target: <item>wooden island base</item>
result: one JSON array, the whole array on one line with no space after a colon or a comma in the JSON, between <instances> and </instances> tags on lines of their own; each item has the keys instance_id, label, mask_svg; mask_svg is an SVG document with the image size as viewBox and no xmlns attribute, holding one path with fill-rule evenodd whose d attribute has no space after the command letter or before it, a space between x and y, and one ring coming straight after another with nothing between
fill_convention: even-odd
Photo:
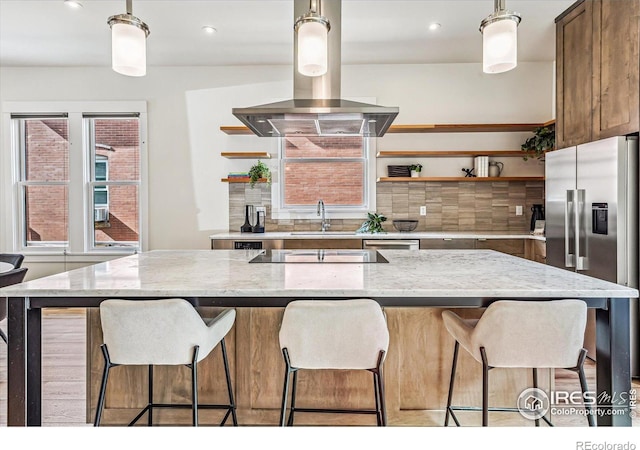
<instances>
[{"instance_id":1,"label":"wooden island base","mask_svg":"<svg viewBox=\"0 0 640 450\"><path fill-rule=\"evenodd\" d=\"M385 308L390 332L389 352L384 365L387 411L389 424L399 423L417 426L440 426L427 411L443 410L446 404L454 342L445 329L440 318L442 308ZM236 324L226 338L240 425L277 425L280 412L284 366L277 336L284 308L237 308ZM373 408L373 376L368 371L300 371L298 382L298 406L329 408ZM147 367L117 367L110 371L103 425L126 425L147 403ZM92 307L87 315L89 361L87 379L87 422L93 421L104 364L100 347L102 343L99 310ZM190 371L185 367L157 367L154 372L154 402L169 403L191 403ZM531 385L531 371L494 369L490 372L491 406L514 406L520 392ZM219 346L198 367L200 403L227 403L224 372ZM481 365L461 349L457 372L454 404L479 406L481 402ZM295 424L304 425L375 425L375 415L298 413ZM154 424L190 425L191 416L188 409L156 409L154 413ZM212 410L200 410L200 425L216 425L220 420L223 412ZM550 388L550 372L540 370L540 387ZM470 318L479 316L482 311L475 309L458 310L459 314ZM204 318L216 315L216 308L199 308ZM147 424L144 417L139 424Z\"/></svg>"},{"instance_id":2,"label":"wooden island base","mask_svg":"<svg viewBox=\"0 0 640 450\"><path fill-rule=\"evenodd\" d=\"M384 366L388 425L441 426L443 414L434 415L434 410L445 410L454 343L442 324L441 315L442 309L417 307L409 308L387 307L386 312L390 334L390 347ZM284 372L284 365L278 342L278 332L284 308L237 308L236 324L226 339L240 425L278 425ZM298 381L297 406L319 408L374 408L373 374L363 371L328 371L300 371ZM102 425L126 425L147 403L147 366L134 367L117 367L111 370ZM87 422L93 422L104 363L100 348L102 337L98 308L91 308L87 316L88 355L87 374ZM191 404L190 371L187 367L157 367L154 371L154 402ZM532 383L531 369L495 369L490 372L490 405L513 407L519 394ZM228 403L221 353L219 346L198 366L200 403ZM454 405L481 406L481 365L461 349L457 370ZM375 415L297 413L295 423L299 425L375 425ZM159 424L189 425L192 417L188 409L155 409L153 422ZM220 411L200 410L200 425L216 425L224 413ZM539 370L540 387L551 389L551 370ZM475 412L473 416L460 416L464 425L480 425L480 414ZM479 317L482 311L477 309L456 309L457 313L467 318ZM218 312L217 308L199 308L202 317L212 317ZM146 416L138 424L146 425Z\"/></svg>"}]
</instances>

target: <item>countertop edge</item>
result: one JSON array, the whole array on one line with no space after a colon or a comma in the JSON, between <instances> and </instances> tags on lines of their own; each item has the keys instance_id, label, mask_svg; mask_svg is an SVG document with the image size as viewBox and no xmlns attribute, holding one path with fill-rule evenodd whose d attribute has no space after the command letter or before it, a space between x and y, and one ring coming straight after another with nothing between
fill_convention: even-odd
<instances>
[{"instance_id":1,"label":"countertop edge","mask_svg":"<svg viewBox=\"0 0 640 450\"><path fill-rule=\"evenodd\" d=\"M297 234L305 232L298 231L296 232L276 232L254 233L228 232L218 232L209 236L209 240L265 240L284 239L297 240L320 239L389 239L393 240L398 239L520 239L546 241L546 236L517 233L500 232L496 233L478 232L410 232L406 233L394 232L375 234L349 234L349 232L328 232L325 234L321 234L314 232L309 232L312 234Z\"/></svg>"}]
</instances>

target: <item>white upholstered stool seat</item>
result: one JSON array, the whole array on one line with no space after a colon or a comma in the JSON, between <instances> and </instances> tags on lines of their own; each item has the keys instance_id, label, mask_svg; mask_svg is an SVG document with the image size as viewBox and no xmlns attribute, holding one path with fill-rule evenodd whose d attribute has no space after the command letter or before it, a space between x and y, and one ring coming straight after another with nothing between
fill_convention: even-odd
<instances>
[{"instance_id":1,"label":"white upholstered stool seat","mask_svg":"<svg viewBox=\"0 0 640 450\"><path fill-rule=\"evenodd\" d=\"M389 344L389 335L384 314L379 304L371 299L354 299L352 300L300 300L289 303L285 310L279 334L280 345L286 365L280 422L284 427L290 376L293 373L293 381L288 425L293 425L294 412L319 412L375 414L378 425L386 425L386 415L384 397L384 385L382 375L382 367ZM299 408L295 407L296 397L297 373L301 369L365 370L372 372L376 407L375 410L333 410L309 408Z\"/></svg>"},{"instance_id":2,"label":"white upholstered stool seat","mask_svg":"<svg viewBox=\"0 0 640 450\"><path fill-rule=\"evenodd\" d=\"M583 393L587 390L583 367L587 351L582 347L586 325L587 309L584 301L568 299L553 301L497 301L490 305L479 319L463 319L451 311L443 311L442 316L445 327L455 340L454 353L445 421L447 427L450 414L457 426L459 424L453 410L474 410L478 408L451 406L459 345L464 348L477 361L483 364L483 426L488 425L488 371L494 368L533 368L533 384L537 389L537 368L559 368L568 369L578 372ZM594 422L594 416L587 407L587 417L591 426ZM501 411L511 410L514 408L495 408ZM547 418L543 416L541 418L551 425ZM538 418L535 426L539 425Z\"/></svg>"},{"instance_id":3,"label":"white upholstered stool seat","mask_svg":"<svg viewBox=\"0 0 640 450\"><path fill-rule=\"evenodd\" d=\"M105 366L94 426L99 426L104 405L107 382L110 368L120 365L149 365L149 393L148 404L132 421L129 425L133 425L146 411L148 415L148 425L152 426L152 413L154 407L191 407L194 427L198 425L198 408L219 409L228 410L220 425L224 425L228 417L232 416L233 424L237 426L237 420L224 338L234 325L236 313L234 309L226 309L214 318L205 322L191 304L183 299L147 300L121 300L114 299L103 301L100 305L100 310L103 338L102 350L105 361ZM192 369L192 405L157 404L153 402L153 365L185 365ZM207 357L219 343L221 347L229 396L229 405L198 405L197 386L197 363Z\"/></svg>"}]
</instances>

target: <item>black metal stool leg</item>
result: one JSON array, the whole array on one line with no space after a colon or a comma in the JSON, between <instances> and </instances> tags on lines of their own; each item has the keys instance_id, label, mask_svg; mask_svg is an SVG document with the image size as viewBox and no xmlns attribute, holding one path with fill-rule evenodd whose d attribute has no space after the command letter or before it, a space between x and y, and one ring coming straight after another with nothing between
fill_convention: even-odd
<instances>
[{"instance_id":1,"label":"black metal stool leg","mask_svg":"<svg viewBox=\"0 0 640 450\"><path fill-rule=\"evenodd\" d=\"M596 426L592 405L587 403L585 398L585 394L588 390L588 386L586 378L584 371L584 364L586 357L587 351L584 349L582 349L579 356L577 367L576 367L579 377L585 410L587 414L588 423L590 427Z\"/></svg>"},{"instance_id":2,"label":"black metal stool leg","mask_svg":"<svg viewBox=\"0 0 640 450\"><path fill-rule=\"evenodd\" d=\"M105 363L99 396L94 423L94 426L97 427L100 425L101 418L103 411L105 400L106 390L108 377L111 364L109 358L108 352L105 343L101 347L104 358Z\"/></svg>"},{"instance_id":3,"label":"black metal stool leg","mask_svg":"<svg viewBox=\"0 0 640 450\"><path fill-rule=\"evenodd\" d=\"M289 385L289 380L291 372L291 368L288 355L288 352L286 348L282 349L286 367L285 370L283 391L281 408L280 421L280 426L285 427L285 418L287 402L287 397Z\"/></svg>"},{"instance_id":4,"label":"black metal stool leg","mask_svg":"<svg viewBox=\"0 0 640 450\"><path fill-rule=\"evenodd\" d=\"M192 373L192 412L193 426L196 427L198 426L198 391L197 368L197 360L198 356L199 346L194 346L194 352L193 357L191 365Z\"/></svg>"},{"instance_id":5,"label":"black metal stool leg","mask_svg":"<svg viewBox=\"0 0 640 450\"><path fill-rule=\"evenodd\" d=\"M373 381L375 401L376 416L377 426L382 426L382 418L380 404L380 398L378 386L377 372L372 372L373 376Z\"/></svg>"},{"instance_id":6,"label":"black metal stool leg","mask_svg":"<svg viewBox=\"0 0 640 450\"><path fill-rule=\"evenodd\" d=\"M234 399L231 381L230 372L225 342L224 338L221 341L221 347L226 378L231 412L233 424L234 426L238 426L237 416L236 411L236 407Z\"/></svg>"},{"instance_id":7,"label":"black metal stool leg","mask_svg":"<svg viewBox=\"0 0 640 450\"><path fill-rule=\"evenodd\" d=\"M486 354L484 347L480 347L480 352L482 357L483 365L483 381L482 404L482 426L484 427L488 426L488 414L489 392L488 383L489 385L489 371L490 367L488 364Z\"/></svg>"},{"instance_id":8,"label":"black metal stool leg","mask_svg":"<svg viewBox=\"0 0 640 450\"><path fill-rule=\"evenodd\" d=\"M537 368L533 368L532 370L533 382L533 387L537 389L538 387L538 375ZM535 426L538 427L540 426L540 421L539 419L535 419Z\"/></svg>"},{"instance_id":9,"label":"black metal stool leg","mask_svg":"<svg viewBox=\"0 0 640 450\"><path fill-rule=\"evenodd\" d=\"M382 426L387 426L386 404L385 399L385 395L382 365L384 359L385 353L384 351L380 351L378 360L377 365L377 371L378 391L380 399L380 411Z\"/></svg>"},{"instance_id":10,"label":"black metal stool leg","mask_svg":"<svg viewBox=\"0 0 640 450\"><path fill-rule=\"evenodd\" d=\"M448 395L447 400L447 404L445 414L445 421L444 426L448 426L449 420L450 410L452 401L456 370L459 348L459 342L455 342L453 357L451 372ZM456 424L459 425L456 420Z\"/></svg>"},{"instance_id":11,"label":"black metal stool leg","mask_svg":"<svg viewBox=\"0 0 640 450\"><path fill-rule=\"evenodd\" d=\"M297 382L298 372L296 369L293 373L293 380L291 396L291 402L289 415L287 423L287 426L293 426L294 420L295 406L296 398Z\"/></svg>"},{"instance_id":12,"label":"black metal stool leg","mask_svg":"<svg viewBox=\"0 0 640 450\"><path fill-rule=\"evenodd\" d=\"M153 424L153 365L149 365L148 370L148 425L150 428Z\"/></svg>"},{"instance_id":13,"label":"black metal stool leg","mask_svg":"<svg viewBox=\"0 0 640 450\"><path fill-rule=\"evenodd\" d=\"M0 338L6 343L8 343L8 340L6 335L3 330L0 329Z\"/></svg>"}]
</instances>

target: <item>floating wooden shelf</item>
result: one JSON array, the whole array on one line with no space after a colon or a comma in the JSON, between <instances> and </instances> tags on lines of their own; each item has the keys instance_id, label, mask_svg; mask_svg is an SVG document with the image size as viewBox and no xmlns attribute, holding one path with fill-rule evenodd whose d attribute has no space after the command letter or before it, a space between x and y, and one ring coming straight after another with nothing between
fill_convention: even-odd
<instances>
[{"instance_id":1,"label":"floating wooden shelf","mask_svg":"<svg viewBox=\"0 0 640 450\"><path fill-rule=\"evenodd\" d=\"M513 124L502 124L499 123L495 124L429 124L407 125L393 125L389 128L388 133L444 133L467 132L521 132L532 131L543 124L537 123Z\"/></svg>"},{"instance_id":2,"label":"floating wooden shelf","mask_svg":"<svg viewBox=\"0 0 640 450\"><path fill-rule=\"evenodd\" d=\"M245 126L222 126L221 125L220 130L229 135L250 135L254 134L249 130L249 128Z\"/></svg>"},{"instance_id":3,"label":"floating wooden shelf","mask_svg":"<svg viewBox=\"0 0 640 450\"><path fill-rule=\"evenodd\" d=\"M222 182L233 183L249 183L251 178L247 177L237 177L235 178L222 178L221 180ZM265 178L261 178L257 181L260 182L266 182L269 181Z\"/></svg>"},{"instance_id":4,"label":"floating wooden shelf","mask_svg":"<svg viewBox=\"0 0 640 450\"><path fill-rule=\"evenodd\" d=\"M468 132L522 132L533 131L537 128L543 126L549 126L555 124L555 120L542 123L514 123L474 124L427 124L405 125L391 125L387 133L445 133ZM246 126L221 126L220 130L229 135L249 135L253 134Z\"/></svg>"},{"instance_id":5,"label":"floating wooden shelf","mask_svg":"<svg viewBox=\"0 0 640 450\"><path fill-rule=\"evenodd\" d=\"M545 177L381 177L376 180L379 182L462 182L483 182L506 181L544 181Z\"/></svg>"},{"instance_id":6,"label":"floating wooden shelf","mask_svg":"<svg viewBox=\"0 0 640 450\"><path fill-rule=\"evenodd\" d=\"M525 156L527 153L521 150L501 150L479 151L474 150L454 151L399 151L381 151L376 154L378 158L410 157L453 157L486 156Z\"/></svg>"},{"instance_id":7,"label":"floating wooden shelf","mask_svg":"<svg viewBox=\"0 0 640 450\"><path fill-rule=\"evenodd\" d=\"M556 119L552 119L542 124L543 127L555 126Z\"/></svg>"},{"instance_id":8,"label":"floating wooden shelf","mask_svg":"<svg viewBox=\"0 0 640 450\"><path fill-rule=\"evenodd\" d=\"M271 159L271 154L267 152L222 152L221 155L222 157L232 159Z\"/></svg>"}]
</instances>

